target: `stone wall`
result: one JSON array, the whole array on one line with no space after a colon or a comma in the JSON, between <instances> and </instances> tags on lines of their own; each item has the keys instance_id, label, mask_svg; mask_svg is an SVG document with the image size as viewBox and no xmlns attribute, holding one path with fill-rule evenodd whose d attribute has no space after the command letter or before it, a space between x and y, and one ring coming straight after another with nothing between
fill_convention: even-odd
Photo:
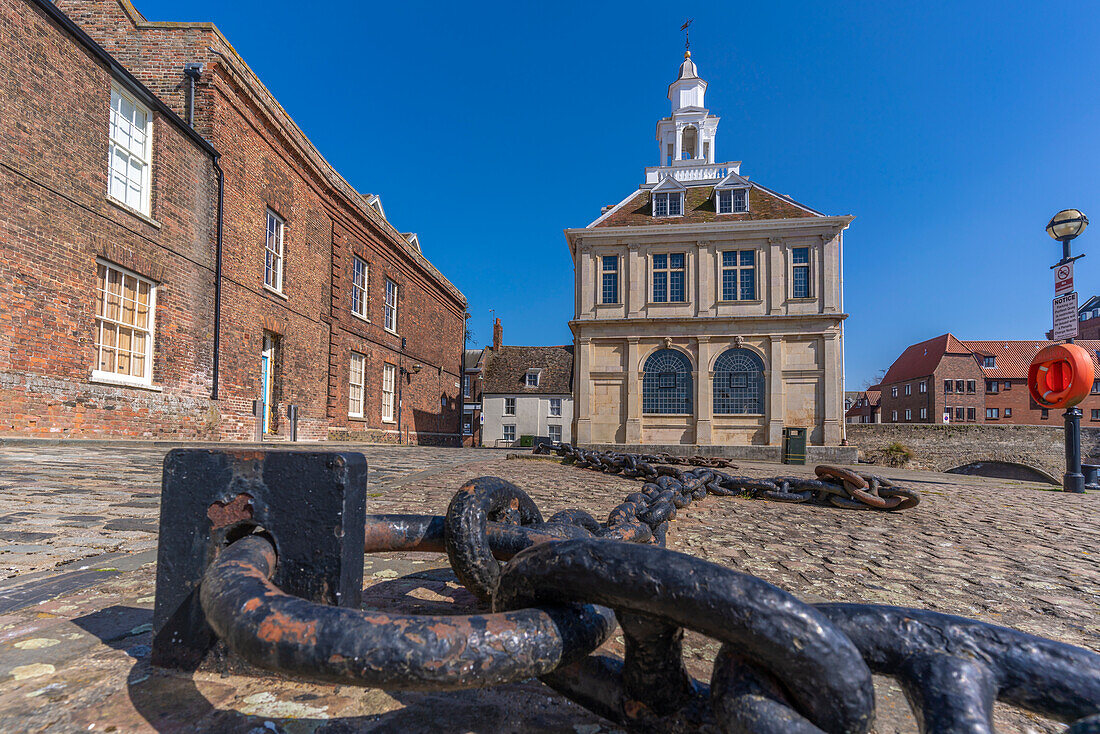
<instances>
[{"instance_id":1,"label":"stone wall","mask_svg":"<svg viewBox=\"0 0 1100 734\"><path fill-rule=\"evenodd\" d=\"M882 462L881 454L890 444L899 443L914 452L908 467L936 471L945 471L974 462L993 461L1026 465L1058 479L1065 470L1064 447L1064 429L1060 426L1034 426L975 424L967 425L915 425L851 424L847 426L848 442L859 449L860 458ZM1100 457L1100 428L1082 428L1082 457Z\"/></svg>"}]
</instances>

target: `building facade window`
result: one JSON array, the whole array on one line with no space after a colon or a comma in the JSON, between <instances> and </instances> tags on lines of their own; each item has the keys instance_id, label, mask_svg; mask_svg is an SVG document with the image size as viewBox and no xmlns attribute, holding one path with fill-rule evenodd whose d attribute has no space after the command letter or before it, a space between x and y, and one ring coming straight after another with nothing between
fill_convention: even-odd
<instances>
[{"instance_id":1,"label":"building facade window","mask_svg":"<svg viewBox=\"0 0 1100 734\"><path fill-rule=\"evenodd\" d=\"M1100 421L1100 409L1091 409L1091 415L1090 419L1093 421Z\"/></svg>"},{"instance_id":2,"label":"building facade window","mask_svg":"<svg viewBox=\"0 0 1100 734\"><path fill-rule=\"evenodd\" d=\"M562 413L562 398L552 398L549 400L548 415L552 417L561 417Z\"/></svg>"},{"instance_id":3,"label":"building facade window","mask_svg":"<svg viewBox=\"0 0 1100 734\"><path fill-rule=\"evenodd\" d=\"M156 289L153 282L134 273L104 262L97 262L97 278L95 312L95 345L96 359L92 377L150 384L152 372L153 337Z\"/></svg>"},{"instance_id":4,"label":"building facade window","mask_svg":"<svg viewBox=\"0 0 1100 734\"><path fill-rule=\"evenodd\" d=\"M646 360L643 372L643 413L652 414L692 414L692 369L688 358L681 352L669 348L656 351Z\"/></svg>"},{"instance_id":5,"label":"building facade window","mask_svg":"<svg viewBox=\"0 0 1100 734\"><path fill-rule=\"evenodd\" d=\"M718 191L718 214L739 213L747 212L747 191L744 189L723 189Z\"/></svg>"},{"instance_id":6,"label":"building facade window","mask_svg":"<svg viewBox=\"0 0 1100 734\"><path fill-rule=\"evenodd\" d=\"M904 394L909 397L912 393L912 388L911 383L907 383L904 387Z\"/></svg>"},{"instance_id":7,"label":"building facade window","mask_svg":"<svg viewBox=\"0 0 1100 734\"><path fill-rule=\"evenodd\" d=\"M514 442L516 439L516 428L515 424L504 424L502 427L502 436L504 441L509 442Z\"/></svg>"},{"instance_id":8,"label":"building facade window","mask_svg":"<svg viewBox=\"0 0 1100 734\"><path fill-rule=\"evenodd\" d=\"M531 369L527 371L525 375L525 387L538 387L539 383L540 371Z\"/></svg>"},{"instance_id":9,"label":"building facade window","mask_svg":"<svg viewBox=\"0 0 1100 734\"><path fill-rule=\"evenodd\" d=\"M152 117L150 111L122 89L113 86L111 93L111 105L109 139L108 193L110 197L146 215L150 215L151 181Z\"/></svg>"},{"instance_id":10,"label":"building facade window","mask_svg":"<svg viewBox=\"0 0 1100 734\"><path fill-rule=\"evenodd\" d=\"M1044 408L1042 409L1041 410L1041 419L1048 419L1049 417L1049 410L1045 408Z\"/></svg>"},{"instance_id":11,"label":"building facade window","mask_svg":"<svg viewBox=\"0 0 1100 734\"><path fill-rule=\"evenodd\" d=\"M976 408L971 407L966 409L967 414L966 419L967 421L972 422L976 420Z\"/></svg>"},{"instance_id":12,"label":"building facade window","mask_svg":"<svg viewBox=\"0 0 1100 734\"><path fill-rule=\"evenodd\" d=\"M601 256L601 304L619 304L619 257L615 255Z\"/></svg>"},{"instance_id":13,"label":"building facade window","mask_svg":"<svg viewBox=\"0 0 1100 734\"><path fill-rule=\"evenodd\" d=\"M897 422L898 420L898 414L896 410L895 410L891 412L891 418L892 422Z\"/></svg>"},{"instance_id":14,"label":"building facade window","mask_svg":"<svg viewBox=\"0 0 1100 734\"><path fill-rule=\"evenodd\" d=\"M365 319L368 317L367 308L367 302L368 266L366 261L353 255L352 284L352 300L351 309L354 314Z\"/></svg>"},{"instance_id":15,"label":"building facade window","mask_svg":"<svg viewBox=\"0 0 1100 734\"><path fill-rule=\"evenodd\" d=\"M927 408L922 407L920 410L919 415L921 420L927 420Z\"/></svg>"},{"instance_id":16,"label":"building facade window","mask_svg":"<svg viewBox=\"0 0 1100 734\"><path fill-rule=\"evenodd\" d=\"M384 364L383 368L382 391L382 420L386 422L394 422L395 408L396 368L394 365Z\"/></svg>"},{"instance_id":17,"label":"building facade window","mask_svg":"<svg viewBox=\"0 0 1100 734\"><path fill-rule=\"evenodd\" d=\"M920 381L918 391L922 394L927 393L927 381Z\"/></svg>"},{"instance_id":18,"label":"building facade window","mask_svg":"<svg viewBox=\"0 0 1100 734\"><path fill-rule=\"evenodd\" d=\"M713 381L713 413L722 415L751 414L763 414L764 380L763 363L759 356L747 349L735 348L723 352L715 362Z\"/></svg>"},{"instance_id":19,"label":"building facade window","mask_svg":"<svg viewBox=\"0 0 1100 734\"><path fill-rule=\"evenodd\" d=\"M364 417L365 409L365 379L366 359L364 355L353 351L350 356L349 379L349 400L348 413L349 417Z\"/></svg>"},{"instance_id":20,"label":"building facade window","mask_svg":"<svg viewBox=\"0 0 1100 734\"><path fill-rule=\"evenodd\" d=\"M463 375L463 397L467 399L471 397L471 379L469 375Z\"/></svg>"},{"instance_id":21,"label":"building facade window","mask_svg":"<svg viewBox=\"0 0 1100 734\"><path fill-rule=\"evenodd\" d=\"M999 419L999 409L995 408L986 408L986 419Z\"/></svg>"},{"instance_id":22,"label":"building facade window","mask_svg":"<svg viewBox=\"0 0 1100 734\"><path fill-rule=\"evenodd\" d=\"M953 392L953 380L944 380L944 392L949 394Z\"/></svg>"},{"instance_id":23,"label":"building facade window","mask_svg":"<svg viewBox=\"0 0 1100 734\"><path fill-rule=\"evenodd\" d=\"M661 217L682 216L683 211L682 198L683 194L680 192L663 192L654 194L654 217Z\"/></svg>"},{"instance_id":24,"label":"building facade window","mask_svg":"<svg viewBox=\"0 0 1100 734\"><path fill-rule=\"evenodd\" d=\"M393 281L386 277L385 282L385 298L384 329L393 333L397 333L398 317L398 285Z\"/></svg>"},{"instance_id":25,"label":"building facade window","mask_svg":"<svg viewBox=\"0 0 1100 734\"><path fill-rule=\"evenodd\" d=\"M508 416L512 416L516 415L516 398L505 398L504 400L503 415Z\"/></svg>"},{"instance_id":26,"label":"building facade window","mask_svg":"<svg viewBox=\"0 0 1100 734\"><path fill-rule=\"evenodd\" d=\"M976 380L967 380L966 385L967 393L973 394L976 393Z\"/></svg>"},{"instance_id":27,"label":"building facade window","mask_svg":"<svg viewBox=\"0 0 1100 734\"><path fill-rule=\"evenodd\" d=\"M1008 418L1012 416L1012 409L1010 408L1005 408L1004 411L1004 418Z\"/></svg>"},{"instance_id":28,"label":"building facade window","mask_svg":"<svg viewBox=\"0 0 1100 734\"><path fill-rule=\"evenodd\" d=\"M1013 384L1009 381L1004 381L1003 385L1003 389L1007 391L1011 389L1012 385Z\"/></svg>"},{"instance_id":29,"label":"building facade window","mask_svg":"<svg viewBox=\"0 0 1100 734\"><path fill-rule=\"evenodd\" d=\"M960 422L965 421L965 408L961 407L955 407L955 419Z\"/></svg>"},{"instance_id":30,"label":"building facade window","mask_svg":"<svg viewBox=\"0 0 1100 734\"><path fill-rule=\"evenodd\" d=\"M755 277L755 250L743 250L739 251L728 251L722 252L722 293L721 300L725 301L748 300L756 300Z\"/></svg>"},{"instance_id":31,"label":"building facade window","mask_svg":"<svg viewBox=\"0 0 1100 734\"><path fill-rule=\"evenodd\" d=\"M986 381L986 392L989 394L994 394L998 393L999 382L995 381Z\"/></svg>"},{"instance_id":32,"label":"building facade window","mask_svg":"<svg viewBox=\"0 0 1100 734\"><path fill-rule=\"evenodd\" d=\"M654 254L653 259L653 277L652 300L656 302L684 302L686 297L685 280L686 276L685 257L684 253L670 253L666 254Z\"/></svg>"},{"instance_id":33,"label":"building facade window","mask_svg":"<svg viewBox=\"0 0 1100 734\"><path fill-rule=\"evenodd\" d=\"M792 298L807 298L811 297L810 282L809 247L796 247L791 249L792 257Z\"/></svg>"},{"instance_id":34,"label":"building facade window","mask_svg":"<svg viewBox=\"0 0 1100 734\"><path fill-rule=\"evenodd\" d=\"M995 356L983 356L983 368L995 368L996 362Z\"/></svg>"},{"instance_id":35,"label":"building facade window","mask_svg":"<svg viewBox=\"0 0 1100 734\"><path fill-rule=\"evenodd\" d=\"M547 429L549 439L555 443L561 443L562 439L562 426L560 425L548 424Z\"/></svg>"},{"instance_id":36,"label":"building facade window","mask_svg":"<svg viewBox=\"0 0 1100 734\"><path fill-rule=\"evenodd\" d=\"M895 386L891 388L891 397L896 398L898 397L898 388Z\"/></svg>"},{"instance_id":37,"label":"building facade window","mask_svg":"<svg viewBox=\"0 0 1100 734\"><path fill-rule=\"evenodd\" d=\"M955 380L955 389L956 393L962 394L965 389L965 380Z\"/></svg>"},{"instance_id":38,"label":"building facade window","mask_svg":"<svg viewBox=\"0 0 1100 734\"><path fill-rule=\"evenodd\" d=\"M911 409L906 409L905 412L905 420L907 421L911 421Z\"/></svg>"},{"instance_id":39,"label":"building facade window","mask_svg":"<svg viewBox=\"0 0 1100 734\"><path fill-rule=\"evenodd\" d=\"M268 208L267 215L265 246L265 259L264 286L278 292L282 292L283 287L284 237L284 220Z\"/></svg>"}]
</instances>

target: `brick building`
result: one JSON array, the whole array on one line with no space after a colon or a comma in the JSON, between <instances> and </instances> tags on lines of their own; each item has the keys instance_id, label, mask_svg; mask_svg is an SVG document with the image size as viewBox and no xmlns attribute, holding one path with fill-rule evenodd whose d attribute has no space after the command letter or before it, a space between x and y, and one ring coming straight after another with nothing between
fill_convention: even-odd
<instances>
[{"instance_id":1,"label":"brick building","mask_svg":"<svg viewBox=\"0 0 1100 734\"><path fill-rule=\"evenodd\" d=\"M845 414L845 421L849 424L858 424L881 423L880 405L881 393L879 386L872 386L866 390L854 393Z\"/></svg>"},{"instance_id":2,"label":"brick building","mask_svg":"<svg viewBox=\"0 0 1100 734\"><path fill-rule=\"evenodd\" d=\"M1036 425L1060 422L1061 410L1044 410L1031 399L1026 383L1028 367L1037 352L1051 343L1047 341L961 341L950 334L946 334L908 347L891 366L879 387L882 423L990 423ZM1083 412L1082 425L1100 426L1100 379L1094 383L1091 395L1079 406ZM1098 353L1100 341L1078 340L1078 344L1089 351L1099 375Z\"/></svg>"},{"instance_id":3,"label":"brick building","mask_svg":"<svg viewBox=\"0 0 1100 734\"><path fill-rule=\"evenodd\" d=\"M417 236L400 234L386 219L377 195L360 195L328 164L212 23L149 23L125 0L1 0L0 40L8 58L0 75L0 136L7 152L0 164L5 205L0 213L0 244L5 327L0 336L0 431L17 435L113 436L246 439L287 437L290 405L298 406L298 437L455 443L459 435L464 297L421 253Z\"/></svg>"}]
</instances>

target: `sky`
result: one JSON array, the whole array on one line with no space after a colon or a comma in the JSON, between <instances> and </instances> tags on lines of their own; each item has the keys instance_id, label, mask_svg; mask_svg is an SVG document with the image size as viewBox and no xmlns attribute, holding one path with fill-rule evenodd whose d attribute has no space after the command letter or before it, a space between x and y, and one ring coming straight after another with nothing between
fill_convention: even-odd
<instances>
[{"instance_id":1,"label":"sky","mask_svg":"<svg viewBox=\"0 0 1100 734\"><path fill-rule=\"evenodd\" d=\"M1043 230L1055 211L1072 206L1096 217L1097 224L1075 240L1077 290L1082 302L1100 290L1100 43L1100 3L942 2L791 2L317 3L242 0L133 0L149 20L213 20L336 170L360 191L380 194L388 219L401 231L417 231L424 254L468 297L475 346L491 342L493 315L502 319L505 344L570 344L574 271L562 230L586 225L641 184L644 166L658 165L655 122L670 112L666 94L684 54L680 24L692 17L691 50L707 87L706 106L721 118L715 147L718 161L742 160L742 174L827 214L856 216L845 235L846 389L862 389L908 345L949 331L962 339L1041 339L1051 324L1052 272L1061 249Z\"/></svg>"}]
</instances>

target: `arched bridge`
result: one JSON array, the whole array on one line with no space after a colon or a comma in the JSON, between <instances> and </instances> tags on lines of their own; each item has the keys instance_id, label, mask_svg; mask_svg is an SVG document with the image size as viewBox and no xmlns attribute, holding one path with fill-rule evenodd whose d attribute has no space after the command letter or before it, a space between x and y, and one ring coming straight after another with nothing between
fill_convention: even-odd
<instances>
[{"instance_id":1,"label":"arched bridge","mask_svg":"<svg viewBox=\"0 0 1100 734\"><path fill-rule=\"evenodd\" d=\"M1065 469L1063 428L1060 421L1048 426L1026 426L979 424L964 425L878 424L850 424L846 426L848 441L859 449L861 457L871 458L881 463L893 444L901 444L913 454L908 466L926 470L1060 484ZM1082 456L1100 458L1100 429L1082 427Z\"/></svg>"}]
</instances>

